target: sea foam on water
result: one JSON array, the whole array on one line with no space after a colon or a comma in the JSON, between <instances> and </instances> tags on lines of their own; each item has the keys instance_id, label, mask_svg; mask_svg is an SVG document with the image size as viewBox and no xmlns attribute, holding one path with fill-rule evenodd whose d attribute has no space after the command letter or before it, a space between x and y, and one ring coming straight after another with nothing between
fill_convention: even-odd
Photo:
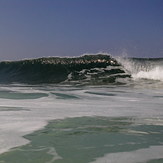
<instances>
[{"instance_id":1,"label":"sea foam on water","mask_svg":"<svg viewBox=\"0 0 163 163\"><path fill-rule=\"evenodd\" d=\"M157 66L156 67L148 71L139 71L138 73L132 74L132 77L135 79L142 78L143 79L147 79L158 80L163 81L163 67Z\"/></svg>"}]
</instances>

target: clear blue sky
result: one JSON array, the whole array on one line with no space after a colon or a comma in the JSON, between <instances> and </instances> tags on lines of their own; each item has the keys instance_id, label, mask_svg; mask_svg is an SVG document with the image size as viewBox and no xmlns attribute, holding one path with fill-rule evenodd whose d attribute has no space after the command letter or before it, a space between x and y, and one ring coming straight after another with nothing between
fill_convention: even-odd
<instances>
[{"instance_id":1,"label":"clear blue sky","mask_svg":"<svg viewBox=\"0 0 163 163\"><path fill-rule=\"evenodd\" d=\"M32 58L46 56L78 56L84 53L96 53L101 51L110 53L113 55L120 55L123 53L128 53L128 56L143 57L163 57L163 0L0 0L0 60L14 60L26 58Z\"/></svg>"}]
</instances>

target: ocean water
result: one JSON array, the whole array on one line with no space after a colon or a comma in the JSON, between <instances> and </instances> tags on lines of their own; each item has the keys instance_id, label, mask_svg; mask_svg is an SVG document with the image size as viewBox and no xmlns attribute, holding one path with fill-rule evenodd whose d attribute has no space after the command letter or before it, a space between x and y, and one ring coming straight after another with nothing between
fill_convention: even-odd
<instances>
[{"instance_id":1,"label":"ocean water","mask_svg":"<svg viewBox=\"0 0 163 163\"><path fill-rule=\"evenodd\" d=\"M163 59L121 58L112 58L111 56L98 54L99 55L89 55L76 58L43 58L30 60L16 61L8 61L0 62L0 163L163 163L163 63Z\"/></svg>"}]
</instances>

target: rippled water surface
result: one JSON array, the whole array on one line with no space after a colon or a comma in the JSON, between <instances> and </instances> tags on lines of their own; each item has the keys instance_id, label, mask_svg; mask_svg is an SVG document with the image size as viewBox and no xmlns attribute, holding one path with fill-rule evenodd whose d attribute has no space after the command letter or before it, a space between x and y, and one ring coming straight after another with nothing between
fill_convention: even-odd
<instances>
[{"instance_id":1,"label":"rippled water surface","mask_svg":"<svg viewBox=\"0 0 163 163\"><path fill-rule=\"evenodd\" d=\"M162 83L156 81L155 84L148 82L145 87L143 84L135 85L136 81L129 85L91 86L51 85L47 84L41 85L27 85L19 84L1 85L0 90L0 163L76 163L135 163L139 162L144 163L163 163L163 94Z\"/></svg>"}]
</instances>

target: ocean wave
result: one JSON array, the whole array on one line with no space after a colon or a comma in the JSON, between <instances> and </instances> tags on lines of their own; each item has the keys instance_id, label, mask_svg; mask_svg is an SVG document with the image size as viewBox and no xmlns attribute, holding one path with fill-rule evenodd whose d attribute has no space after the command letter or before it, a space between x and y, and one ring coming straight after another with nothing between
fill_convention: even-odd
<instances>
[{"instance_id":1,"label":"ocean wave","mask_svg":"<svg viewBox=\"0 0 163 163\"><path fill-rule=\"evenodd\" d=\"M29 59L17 61L6 61L0 62L0 83L21 83L34 84L49 83L78 84L83 85L88 84L95 85L118 84L126 83L127 79L147 79L158 80L163 81L163 59L154 59L132 58L114 58L107 54L97 54L95 55L85 55L78 57L66 57L62 58L58 57L51 57L45 58Z\"/></svg>"},{"instance_id":2,"label":"ocean wave","mask_svg":"<svg viewBox=\"0 0 163 163\"><path fill-rule=\"evenodd\" d=\"M98 54L96 55L85 55L80 57L66 58L53 57L47 58L42 58L26 60L16 61L8 61L0 63L0 82L8 82L10 83L15 82L35 84L44 83L74 83L97 84L112 83L116 82L116 78L122 78L131 76L126 74L121 65L117 60L113 58L109 55Z\"/></svg>"}]
</instances>

